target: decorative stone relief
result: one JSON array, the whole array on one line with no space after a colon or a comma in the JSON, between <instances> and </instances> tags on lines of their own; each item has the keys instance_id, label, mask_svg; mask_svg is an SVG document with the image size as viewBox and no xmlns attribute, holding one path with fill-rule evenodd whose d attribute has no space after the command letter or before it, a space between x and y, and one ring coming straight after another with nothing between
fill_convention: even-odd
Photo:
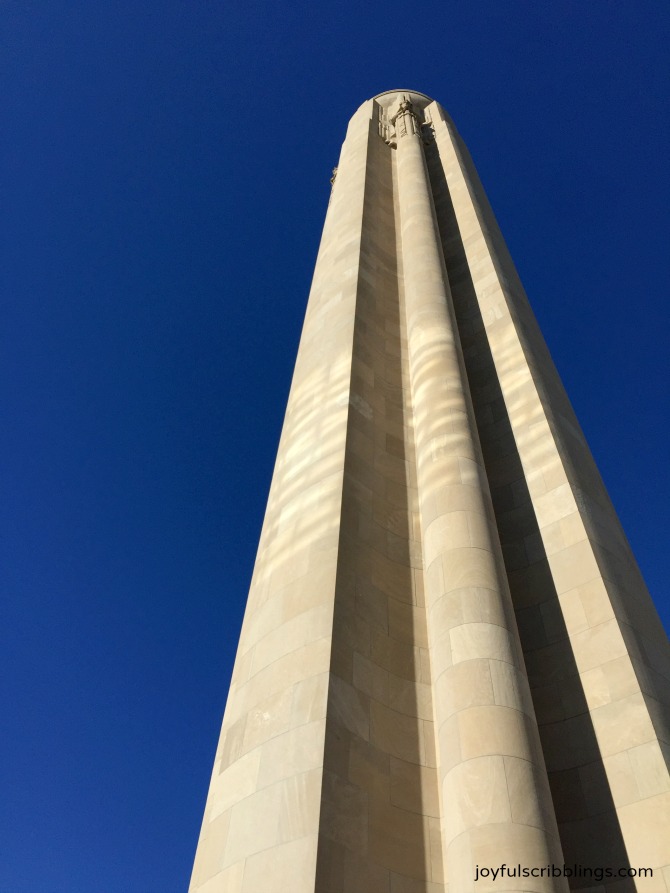
<instances>
[{"instance_id":1,"label":"decorative stone relief","mask_svg":"<svg viewBox=\"0 0 670 893\"><path fill-rule=\"evenodd\" d=\"M413 135L420 132L420 125L412 102L407 96L403 96L398 111L391 120L391 124L395 124L397 134L399 138L409 135Z\"/></svg>"}]
</instances>

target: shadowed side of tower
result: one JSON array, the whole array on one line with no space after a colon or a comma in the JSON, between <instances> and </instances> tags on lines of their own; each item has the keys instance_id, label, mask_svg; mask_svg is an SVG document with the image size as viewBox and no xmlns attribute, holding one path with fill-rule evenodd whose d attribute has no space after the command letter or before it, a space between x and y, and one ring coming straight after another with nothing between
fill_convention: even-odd
<instances>
[{"instance_id":1,"label":"shadowed side of tower","mask_svg":"<svg viewBox=\"0 0 670 893\"><path fill-rule=\"evenodd\" d=\"M466 150L440 105L413 91L391 91L363 104L348 126L324 228L190 888L197 893L467 893L474 890L537 893L569 889L563 877L475 877L476 866L541 868L548 864L655 868L654 881L572 879L571 889L668 891L662 868L670 865L670 782L667 764L668 644L528 304Z\"/></svg>"}]
</instances>

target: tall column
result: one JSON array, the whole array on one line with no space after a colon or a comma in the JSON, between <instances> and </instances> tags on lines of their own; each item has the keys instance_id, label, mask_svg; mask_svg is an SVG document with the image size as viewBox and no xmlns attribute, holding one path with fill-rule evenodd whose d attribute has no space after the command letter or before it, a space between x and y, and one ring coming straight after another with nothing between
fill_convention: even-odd
<instances>
[{"instance_id":1,"label":"tall column","mask_svg":"<svg viewBox=\"0 0 670 893\"><path fill-rule=\"evenodd\" d=\"M314 893L330 666L352 360L370 124L369 102L351 122L339 163L339 172L325 223L241 635L190 886L191 893L271 893L288 888L293 893Z\"/></svg>"},{"instance_id":2,"label":"tall column","mask_svg":"<svg viewBox=\"0 0 670 893\"><path fill-rule=\"evenodd\" d=\"M604 845L614 852L611 829L605 842L593 817L615 809L619 849L632 866L653 867L656 878L670 863L670 764L666 743L670 738L670 652L666 636L531 309L467 149L443 109L436 102L432 106L436 145L486 341L501 391L550 576L550 586L532 585L533 563L515 568L512 585L525 618L553 615L550 640L533 643L540 656L537 661L526 647L526 659L537 696L551 709L538 710L547 765L559 787L569 774L576 783L570 809L557 811L568 862L576 855L582 864L603 864ZM589 806L583 811L574 808L579 799Z\"/></svg>"},{"instance_id":3,"label":"tall column","mask_svg":"<svg viewBox=\"0 0 670 893\"><path fill-rule=\"evenodd\" d=\"M505 575L436 226L419 125L409 99L402 100L396 117L398 184L410 377L414 412L420 513L423 539L427 610L444 826L444 842L449 888L462 893L475 890L473 866L494 866L509 863L536 866L563 862L507 581ZM494 884L482 878L475 887L479 893L488 890L544 893L568 890L565 880L500 878Z\"/></svg>"}]
</instances>

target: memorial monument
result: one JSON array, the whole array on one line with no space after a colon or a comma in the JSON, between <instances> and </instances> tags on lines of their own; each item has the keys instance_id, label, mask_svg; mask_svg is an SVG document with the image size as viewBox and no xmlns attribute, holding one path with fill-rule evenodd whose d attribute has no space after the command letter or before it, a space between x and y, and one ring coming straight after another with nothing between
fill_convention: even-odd
<instances>
[{"instance_id":1,"label":"memorial monument","mask_svg":"<svg viewBox=\"0 0 670 893\"><path fill-rule=\"evenodd\" d=\"M191 893L546 893L573 889L610 893L670 891L670 779L668 773L670 649L647 590L546 347L471 160L450 119L438 103L415 91L389 91L365 102L351 119L336 169L193 872ZM653 876L630 877L630 869L653 869ZM571 878L548 867L575 867Z\"/></svg>"}]
</instances>

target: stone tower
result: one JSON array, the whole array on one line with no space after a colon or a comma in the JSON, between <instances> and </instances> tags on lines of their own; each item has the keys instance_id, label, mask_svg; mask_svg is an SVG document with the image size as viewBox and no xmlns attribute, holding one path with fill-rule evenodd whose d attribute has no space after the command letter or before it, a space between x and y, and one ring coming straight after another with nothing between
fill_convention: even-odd
<instances>
[{"instance_id":1,"label":"stone tower","mask_svg":"<svg viewBox=\"0 0 670 893\"><path fill-rule=\"evenodd\" d=\"M574 889L610 893L670 891L670 782L668 771L670 653L665 635L538 327L466 149L441 105L421 93L391 90L363 103L349 125L334 179L193 872L191 893L544 893ZM546 866L565 864L575 877L551 877ZM619 875L630 868L653 868L653 878Z\"/></svg>"}]
</instances>

